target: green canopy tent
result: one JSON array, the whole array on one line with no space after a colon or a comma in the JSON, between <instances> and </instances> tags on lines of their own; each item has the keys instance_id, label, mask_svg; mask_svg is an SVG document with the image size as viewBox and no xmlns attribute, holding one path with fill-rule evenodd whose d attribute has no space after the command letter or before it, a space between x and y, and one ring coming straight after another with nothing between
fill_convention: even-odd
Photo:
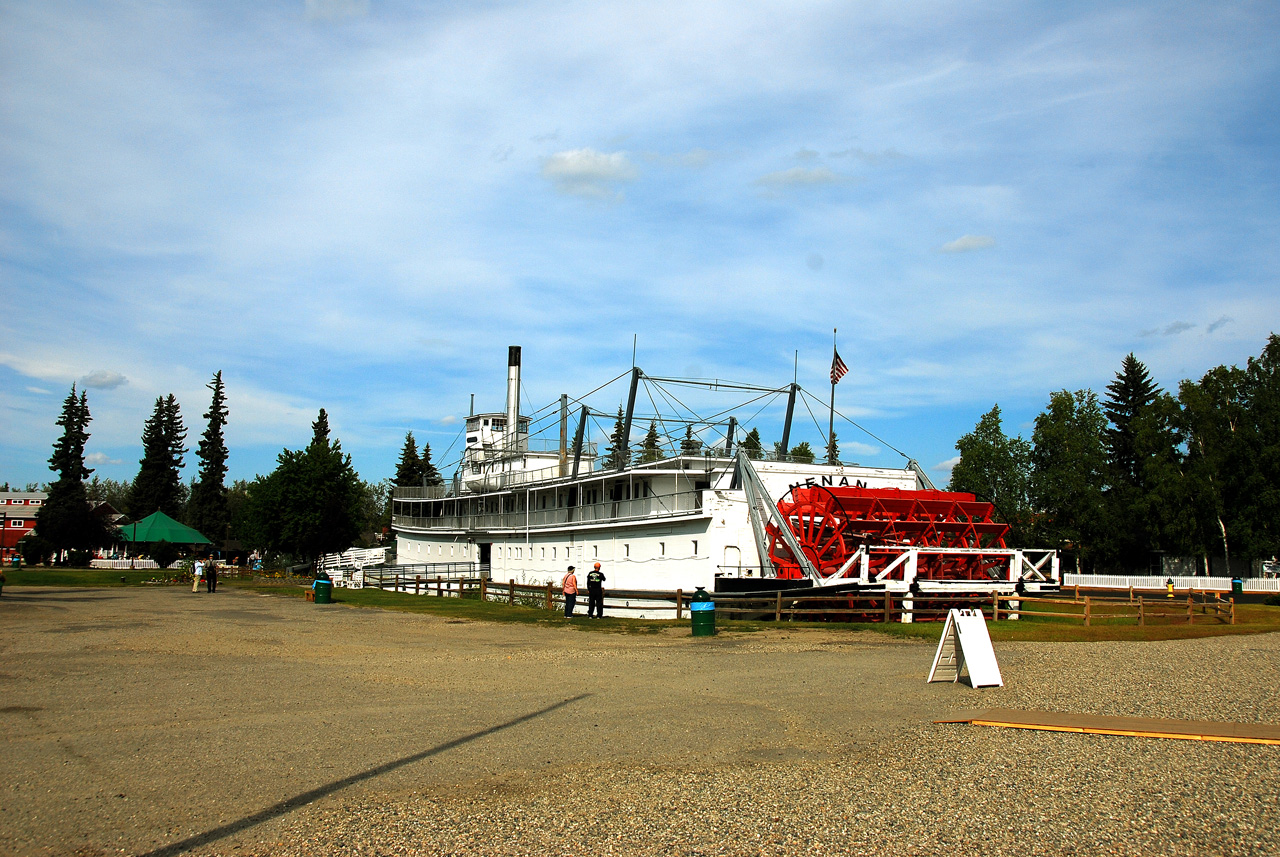
<instances>
[{"instance_id":1,"label":"green canopy tent","mask_svg":"<svg viewBox=\"0 0 1280 857\"><path fill-rule=\"evenodd\" d=\"M156 543L161 541L176 545L206 545L211 544L210 540L194 529L178 522L162 512L158 511L136 523L120 526L121 535L125 541L133 543Z\"/></svg>"}]
</instances>

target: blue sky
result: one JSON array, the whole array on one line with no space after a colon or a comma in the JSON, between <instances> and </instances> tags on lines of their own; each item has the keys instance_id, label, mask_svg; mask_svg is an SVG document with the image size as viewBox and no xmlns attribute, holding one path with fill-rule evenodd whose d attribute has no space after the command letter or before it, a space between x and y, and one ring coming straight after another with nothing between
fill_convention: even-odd
<instances>
[{"instance_id":1,"label":"blue sky","mask_svg":"<svg viewBox=\"0 0 1280 857\"><path fill-rule=\"evenodd\" d=\"M526 412L568 393L577 397L630 367L633 334L640 366L650 373L787 384L797 355L799 383L825 401L833 326L850 373L837 388L837 407L944 478L955 440L998 401L1010 432L1026 434L1052 389L1103 388L1132 350L1165 386L1259 353L1280 316L1280 110L1280 12L1274 3L673 3L557 2L430 4L350 0L243 3L0 3L0 482L44 481L60 403L73 382L89 390L91 463L102 476L129 480L137 471L141 429L157 395L177 394L195 447L214 370L225 373L233 479L269 472L281 447L301 447L321 406L365 479L389 476L407 429L444 456L475 392L479 410L502 409L507 344L524 346ZM878 440L838 425L845 459L896 466L904 460ZM780 436L782 402L753 419L768 442ZM822 444L807 414L792 438ZM613 387L592 403L611 412L624 392ZM722 400L690 393L709 412Z\"/></svg>"}]
</instances>

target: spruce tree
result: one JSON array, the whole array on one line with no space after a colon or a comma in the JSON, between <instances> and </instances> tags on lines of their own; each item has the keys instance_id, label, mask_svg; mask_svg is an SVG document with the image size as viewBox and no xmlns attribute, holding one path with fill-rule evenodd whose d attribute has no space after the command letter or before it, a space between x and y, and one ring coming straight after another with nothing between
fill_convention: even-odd
<instances>
[{"instance_id":1,"label":"spruce tree","mask_svg":"<svg viewBox=\"0 0 1280 857\"><path fill-rule=\"evenodd\" d=\"M225 402L225 391L220 370L206 387L212 391L210 410L203 415L208 422L197 449L197 455L200 462L198 478L192 489L188 512L188 523L217 545L227 536L230 519L224 480L228 470L227 464L228 454L222 429L227 423L228 412Z\"/></svg>"},{"instance_id":2,"label":"spruce tree","mask_svg":"<svg viewBox=\"0 0 1280 857\"><path fill-rule=\"evenodd\" d=\"M791 449L789 455L791 461L812 464L815 460L815 455L809 443L805 440Z\"/></svg>"},{"instance_id":3,"label":"spruce tree","mask_svg":"<svg viewBox=\"0 0 1280 857\"><path fill-rule=\"evenodd\" d=\"M1125 357L1114 381L1107 387L1108 397L1103 406L1111 425L1106 432L1108 460L1107 520L1108 530L1104 551L1108 562L1127 571L1148 572L1156 551L1189 552L1195 526L1188 492L1192 484L1186 479L1180 463L1177 404L1155 384L1144 365L1131 353Z\"/></svg>"},{"instance_id":4,"label":"spruce tree","mask_svg":"<svg viewBox=\"0 0 1280 857\"><path fill-rule=\"evenodd\" d=\"M1123 359L1121 370L1107 388L1109 395L1103 406L1105 414L1112 424L1106 431L1108 455L1112 471L1112 478L1136 487L1141 482L1141 464L1135 446L1139 420L1154 403L1160 391L1150 376L1147 369L1131 352Z\"/></svg>"},{"instance_id":5,"label":"spruce tree","mask_svg":"<svg viewBox=\"0 0 1280 857\"><path fill-rule=\"evenodd\" d=\"M617 415L613 431L610 436L610 445L607 449L605 464L605 469L618 470L625 468L630 461L630 453L628 439L624 437L624 416L622 407L620 405Z\"/></svg>"},{"instance_id":6,"label":"spruce tree","mask_svg":"<svg viewBox=\"0 0 1280 857\"><path fill-rule=\"evenodd\" d=\"M312 424L313 434L313 438L311 442L313 446L318 444L327 447L329 442L328 440L330 433L329 423L327 413L324 408L320 408L318 414L317 419Z\"/></svg>"},{"instance_id":7,"label":"spruce tree","mask_svg":"<svg viewBox=\"0 0 1280 857\"><path fill-rule=\"evenodd\" d=\"M129 514L137 521L159 510L174 518L180 517L185 491L179 472L183 465L183 454L187 451L183 444L186 433L176 398L171 394L157 398L152 416L145 422L142 437L144 453L131 495Z\"/></svg>"},{"instance_id":8,"label":"spruce tree","mask_svg":"<svg viewBox=\"0 0 1280 857\"><path fill-rule=\"evenodd\" d=\"M642 464L661 460L664 456L660 444L660 439L656 427L656 421L651 421L649 428L642 443L639 461Z\"/></svg>"},{"instance_id":9,"label":"spruce tree","mask_svg":"<svg viewBox=\"0 0 1280 857\"><path fill-rule=\"evenodd\" d=\"M752 428L742 443L739 448L746 453L749 458L757 460L763 458L764 454L762 443L759 432L756 428Z\"/></svg>"},{"instance_id":10,"label":"spruce tree","mask_svg":"<svg viewBox=\"0 0 1280 857\"><path fill-rule=\"evenodd\" d=\"M417 450L416 443L413 433L409 431L406 436L395 474L395 485L401 487L414 487L423 485L423 466Z\"/></svg>"},{"instance_id":11,"label":"spruce tree","mask_svg":"<svg viewBox=\"0 0 1280 857\"><path fill-rule=\"evenodd\" d=\"M422 454L420 461L421 465L421 477L424 484L428 486L437 486L445 484L442 476L431 460L431 451L429 443L424 442Z\"/></svg>"},{"instance_id":12,"label":"spruce tree","mask_svg":"<svg viewBox=\"0 0 1280 857\"><path fill-rule=\"evenodd\" d=\"M692 434L692 425L686 426L686 434L681 443L681 455L696 455L701 454L703 446L703 442Z\"/></svg>"},{"instance_id":13,"label":"spruce tree","mask_svg":"<svg viewBox=\"0 0 1280 857\"><path fill-rule=\"evenodd\" d=\"M86 395L82 390L78 396L74 384L56 423L63 428L62 436L54 443L53 453L49 461L50 469L58 474L58 478L48 489L48 496L36 514L36 535L51 551L84 550L99 546L107 537L100 520L90 511L84 480L93 472L85 464L85 449L89 435L86 428L91 420Z\"/></svg>"},{"instance_id":14,"label":"spruce tree","mask_svg":"<svg viewBox=\"0 0 1280 857\"><path fill-rule=\"evenodd\" d=\"M839 464L839 449L837 439L837 435L833 430L829 439L825 452L826 462L831 465L835 465Z\"/></svg>"}]
</instances>

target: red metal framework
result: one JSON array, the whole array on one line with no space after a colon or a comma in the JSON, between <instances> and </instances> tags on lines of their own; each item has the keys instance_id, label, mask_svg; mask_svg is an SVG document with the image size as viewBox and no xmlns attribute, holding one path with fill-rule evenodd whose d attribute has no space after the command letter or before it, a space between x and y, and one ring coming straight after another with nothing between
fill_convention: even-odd
<instances>
[{"instance_id":1,"label":"red metal framework","mask_svg":"<svg viewBox=\"0 0 1280 857\"><path fill-rule=\"evenodd\" d=\"M993 506L969 493L845 487L800 486L778 502L778 510L794 534L803 551L825 579L859 577L865 566L870 580L881 579L904 579L904 549L914 548L914 579L942 581L988 581L1008 578L1009 554L1004 539L1010 527L992 520ZM783 539L776 525L768 526L769 555L780 578L799 579L805 574Z\"/></svg>"}]
</instances>

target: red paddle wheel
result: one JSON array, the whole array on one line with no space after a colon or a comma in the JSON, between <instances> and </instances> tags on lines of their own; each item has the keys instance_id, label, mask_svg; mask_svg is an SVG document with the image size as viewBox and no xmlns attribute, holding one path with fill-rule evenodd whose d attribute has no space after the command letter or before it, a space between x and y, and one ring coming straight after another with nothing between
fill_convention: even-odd
<instances>
[{"instance_id":1,"label":"red paddle wheel","mask_svg":"<svg viewBox=\"0 0 1280 857\"><path fill-rule=\"evenodd\" d=\"M937 581L988 581L1007 578L1009 558L1004 539L1010 527L992 520L994 506L968 493L846 487L797 486L778 502L778 509L805 555L824 577L832 581L860 576L864 559L854 555L863 547L869 580L902 580L905 572L904 549L915 548L915 579ZM775 524L768 527L768 555L780 579L799 579L806 575Z\"/></svg>"}]
</instances>

